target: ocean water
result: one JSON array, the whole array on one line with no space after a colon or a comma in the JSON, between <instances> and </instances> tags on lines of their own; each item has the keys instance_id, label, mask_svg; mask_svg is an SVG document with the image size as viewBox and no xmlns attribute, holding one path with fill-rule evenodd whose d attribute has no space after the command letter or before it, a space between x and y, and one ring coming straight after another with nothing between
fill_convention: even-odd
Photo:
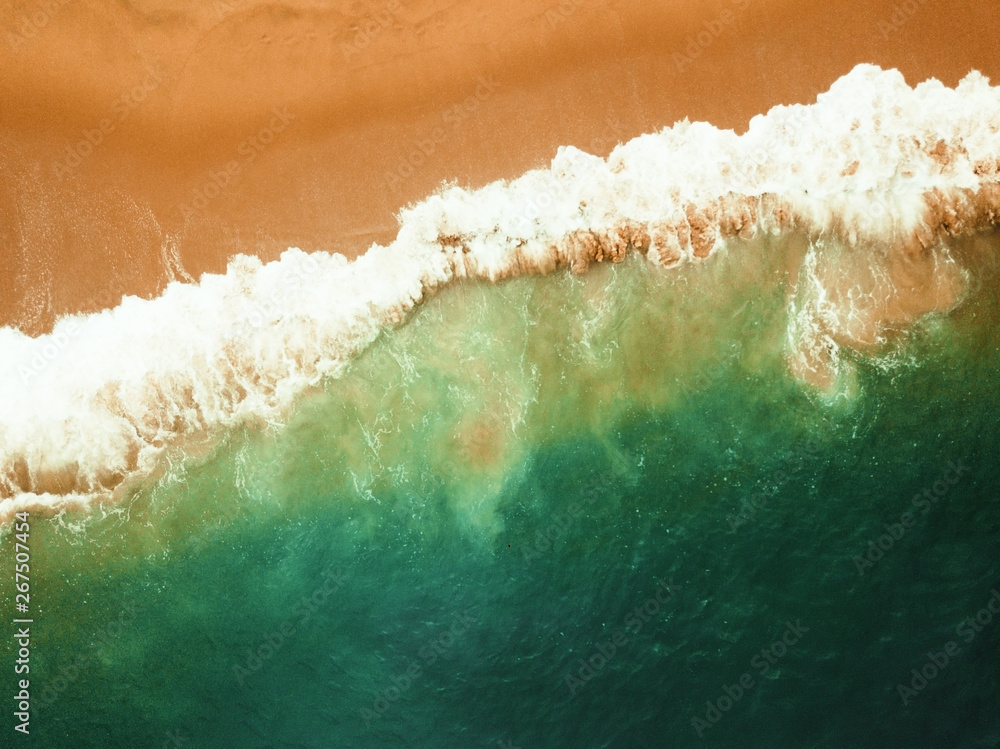
<instances>
[{"instance_id":1,"label":"ocean water","mask_svg":"<svg viewBox=\"0 0 1000 749\"><path fill-rule=\"evenodd\" d=\"M365 261L376 279L405 279L413 257L380 248L354 267L326 254L310 267L301 252L268 267L239 260L227 276L60 327L64 352L25 378L21 397L63 384L73 398L96 382L89 400L38 402L30 429L11 399L3 425L6 514L31 513L31 733L26 737L5 726L3 746L130 748L141 747L997 747L1000 742L1000 506L997 502L1000 234L975 227L941 238L918 254L907 250L890 190L886 236L816 231L804 222L746 236L720 236L703 260L690 233L683 262L654 262L633 251L574 275L573 255L524 275L505 271L471 230L455 232L457 246L485 267L421 287L364 284ZM404 218L400 242L420 234L419 216L440 201L454 222L481 220L471 198L444 192ZM10 356L29 368L31 340L6 332ZM116 333L100 360L79 357L110 330ZM14 568L13 523L0 546L4 569ZM335 296L345 288L375 290L355 304ZM628 247L669 256L669 243L643 247L634 233ZM0 600L14 601L14 575L2 574ZM18 645L5 636L0 663L14 664ZM165 364L149 352L184 337ZM16 695L14 668L4 666L3 688ZM566 181L594 190L580 173L564 169ZM127 423L141 448L115 435ZM110 358L118 373L112 382L100 368Z\"/></svg>"},{"instance_id":2,"label":"ocean water","mask_svg":"<svg viewBox=\"0 0 1000 749\"><path fill-rule=\"evenodd\" d=\"M1000 626L987 625L967 644L955 627L987 605L1000 581L996 390L998 383L996 263L976 270L981 282L957 312L922 322L880 360L858 359L854 391L831 399L811 394L789 375L780 352L785 321L781 273L761 267L773 245L733 247L724 258L668 277L638 259L591 273L458 286L427 303L407 326L384 335L341 376L306 394L282 428L235 431L205 455L177 463L107 516L59 517L34 523L33 746L160 747L180 738L202 747L459 746L997 746ZM962 650L905 706L896 688L951 640ZM878 539L909 510L915 522L871 565L858 564ZM714 724L705 712L748 672L755 684ZM785 636L789 623L802 632L780 657L754 658ZM941 499L933 494L951 464L959 469ZM975 239L995 254L996 237Z\"/></svg>"}]
</instances>

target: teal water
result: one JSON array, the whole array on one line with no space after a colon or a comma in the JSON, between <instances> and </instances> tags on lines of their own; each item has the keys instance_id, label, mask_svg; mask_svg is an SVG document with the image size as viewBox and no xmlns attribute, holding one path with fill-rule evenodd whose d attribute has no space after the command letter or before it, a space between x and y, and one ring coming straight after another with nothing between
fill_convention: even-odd
<instances>
[{"instance_id":1,"label":"teal water","mask_svg":"<svg viewBox=\"0 0 1000 749\"><path fill-rule=\"evenodd\" d=\"M683 747L1000 747L1000 615L961 625L986 607L1000 584L998 376L998 267L989 258L997 238L983 237L965 243L974 283L964 304L950 314L925 319L877 356L853 355L853 385L821 397L789 376L783 356L788 281L777 248L759 244L665 274L637 259L589 273L454 287L428 302L408 324L381 337L343 376L304 396L289 423L230 432L210 454L180 459L114 513L32 520L32 717L30 738L4 728L3 746L74 747ZM952 656L916 691L913 673L950 644ZM13 599L11 575L0 578L2 600ZM10 570L14 555L5 536L2 563ZM12 642L5 637L2 663L14 662ZM8 668L0 682L12 696L15 678Z\"/></svg>"}]
</instances>

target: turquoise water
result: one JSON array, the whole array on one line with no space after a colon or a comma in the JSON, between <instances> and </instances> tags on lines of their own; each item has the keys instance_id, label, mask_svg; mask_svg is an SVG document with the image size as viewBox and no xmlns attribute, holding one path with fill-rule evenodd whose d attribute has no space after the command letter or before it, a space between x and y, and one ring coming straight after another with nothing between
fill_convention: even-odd
<instances>
[{"instance_id":1,"label":"turquoise water","mask_svg":"<svg viewBox=\"0 0 1000 749\"><path fill-rule=\"evenodd\" d=\"M852 356L853 386L823 397L789 377L784 360L788 281L778 248L765 244L734 248L709 262L665 272L636 259L588 273L453 287L426 303L408 324L383 335L345 374L304 396L287 425L253 425L226 435L209 454L174 457L169 469L114 512L32 519L32 717L30 738L5 730L4 747L581 747L714 746L767 747L997 747L1000 738L1000 616L961 626L1000 590L1000 508L997 503L998 269L979 249L999 246L994 236L963 244L974 282L965 303L952 314L925 319L876 356ZM952 642L951 656L918 691L912 675ZM3 600L13 599L11 575L0 578ZM15 650L5 638L3 663L13 663ZM4 539L4 567L14 562Z\"/></svg>"}]
</instances>

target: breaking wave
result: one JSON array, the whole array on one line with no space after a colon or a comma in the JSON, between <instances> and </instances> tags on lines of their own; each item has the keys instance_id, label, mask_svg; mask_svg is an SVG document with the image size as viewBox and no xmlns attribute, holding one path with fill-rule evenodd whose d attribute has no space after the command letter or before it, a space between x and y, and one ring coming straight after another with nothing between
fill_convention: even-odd
<instances>
[{"instance_id":1,"label":"breaking wave","mask_svg":"<svg viewBox=\"0 0 1000 749\"><path fill-rule=\"evenodd\" d=\"M289 249L273 264L237 255L224 275L205 275L198 284L172 283L157 300L126 298L113 310L61 319L50 334L33 339L10 327L0 331L0 520L22 509L62 510L117 499L132 485L161 471L168 448L208 446L220 433L237 425L280 423L299 394L338 374L386 328L401 324L422 300L460 279L498 280L564 269L582 274L591 263L618 262L635 252L667 273L680 264L705 261L720 250L737 251L746 240L775 240L787 258L789 312L786 356L790 369L807 387L830 389L843 371L843 350L874 352L890 335L928 312L948 312L963 298L969 274L946 240L995 226L1000 206L1000 90L974 72L952 90L933 79L910 89L900 73L865 65L855 69L809 106L781 106L753 119L745 135L686 121L619 146L605 160L564 146L549 167L473 191L450 186L401 212L399 236L387 248L376 245L352 263L337 254Z\"/></svg>"}]
</instances>

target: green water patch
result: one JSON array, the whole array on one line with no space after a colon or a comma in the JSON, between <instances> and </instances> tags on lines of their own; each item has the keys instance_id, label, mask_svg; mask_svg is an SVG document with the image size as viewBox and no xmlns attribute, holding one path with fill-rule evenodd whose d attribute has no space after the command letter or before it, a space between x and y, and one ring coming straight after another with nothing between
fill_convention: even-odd
<instances>
[{"instance_id":1,"label":"green water patch","mask_svg":"<svg viewBox=\"0 0 1000 749\"><path fill-rule=\"evenodd\" d=\"M231 432L210 454L177 463L113 515L33 521L32 735L27 746L122 747L187 745L208 747L449 746L988 746L1000 739L997 717L999 620L966 642L955 627L985 606L1000 577L997 454L997 272L988 255L967 247L978 283L958 311L926 320L886 359L857 357L854 399L831 403L795 383L784 366L786 284L780 251L762 244L735 247L717 260L667 273L634 261L588 274L458 286L431 299L405 327L387 333L340 377L307 394L284 426ZM953 639L962 651L906 705L896 687ZM914 523L884 542L907 511ZM12 599L10 575L2 576L0 597ZM0 650L7 665L15 659L8 640ZM925 514L913 498L933 496Z\"/></svg>"}]
</instances>

